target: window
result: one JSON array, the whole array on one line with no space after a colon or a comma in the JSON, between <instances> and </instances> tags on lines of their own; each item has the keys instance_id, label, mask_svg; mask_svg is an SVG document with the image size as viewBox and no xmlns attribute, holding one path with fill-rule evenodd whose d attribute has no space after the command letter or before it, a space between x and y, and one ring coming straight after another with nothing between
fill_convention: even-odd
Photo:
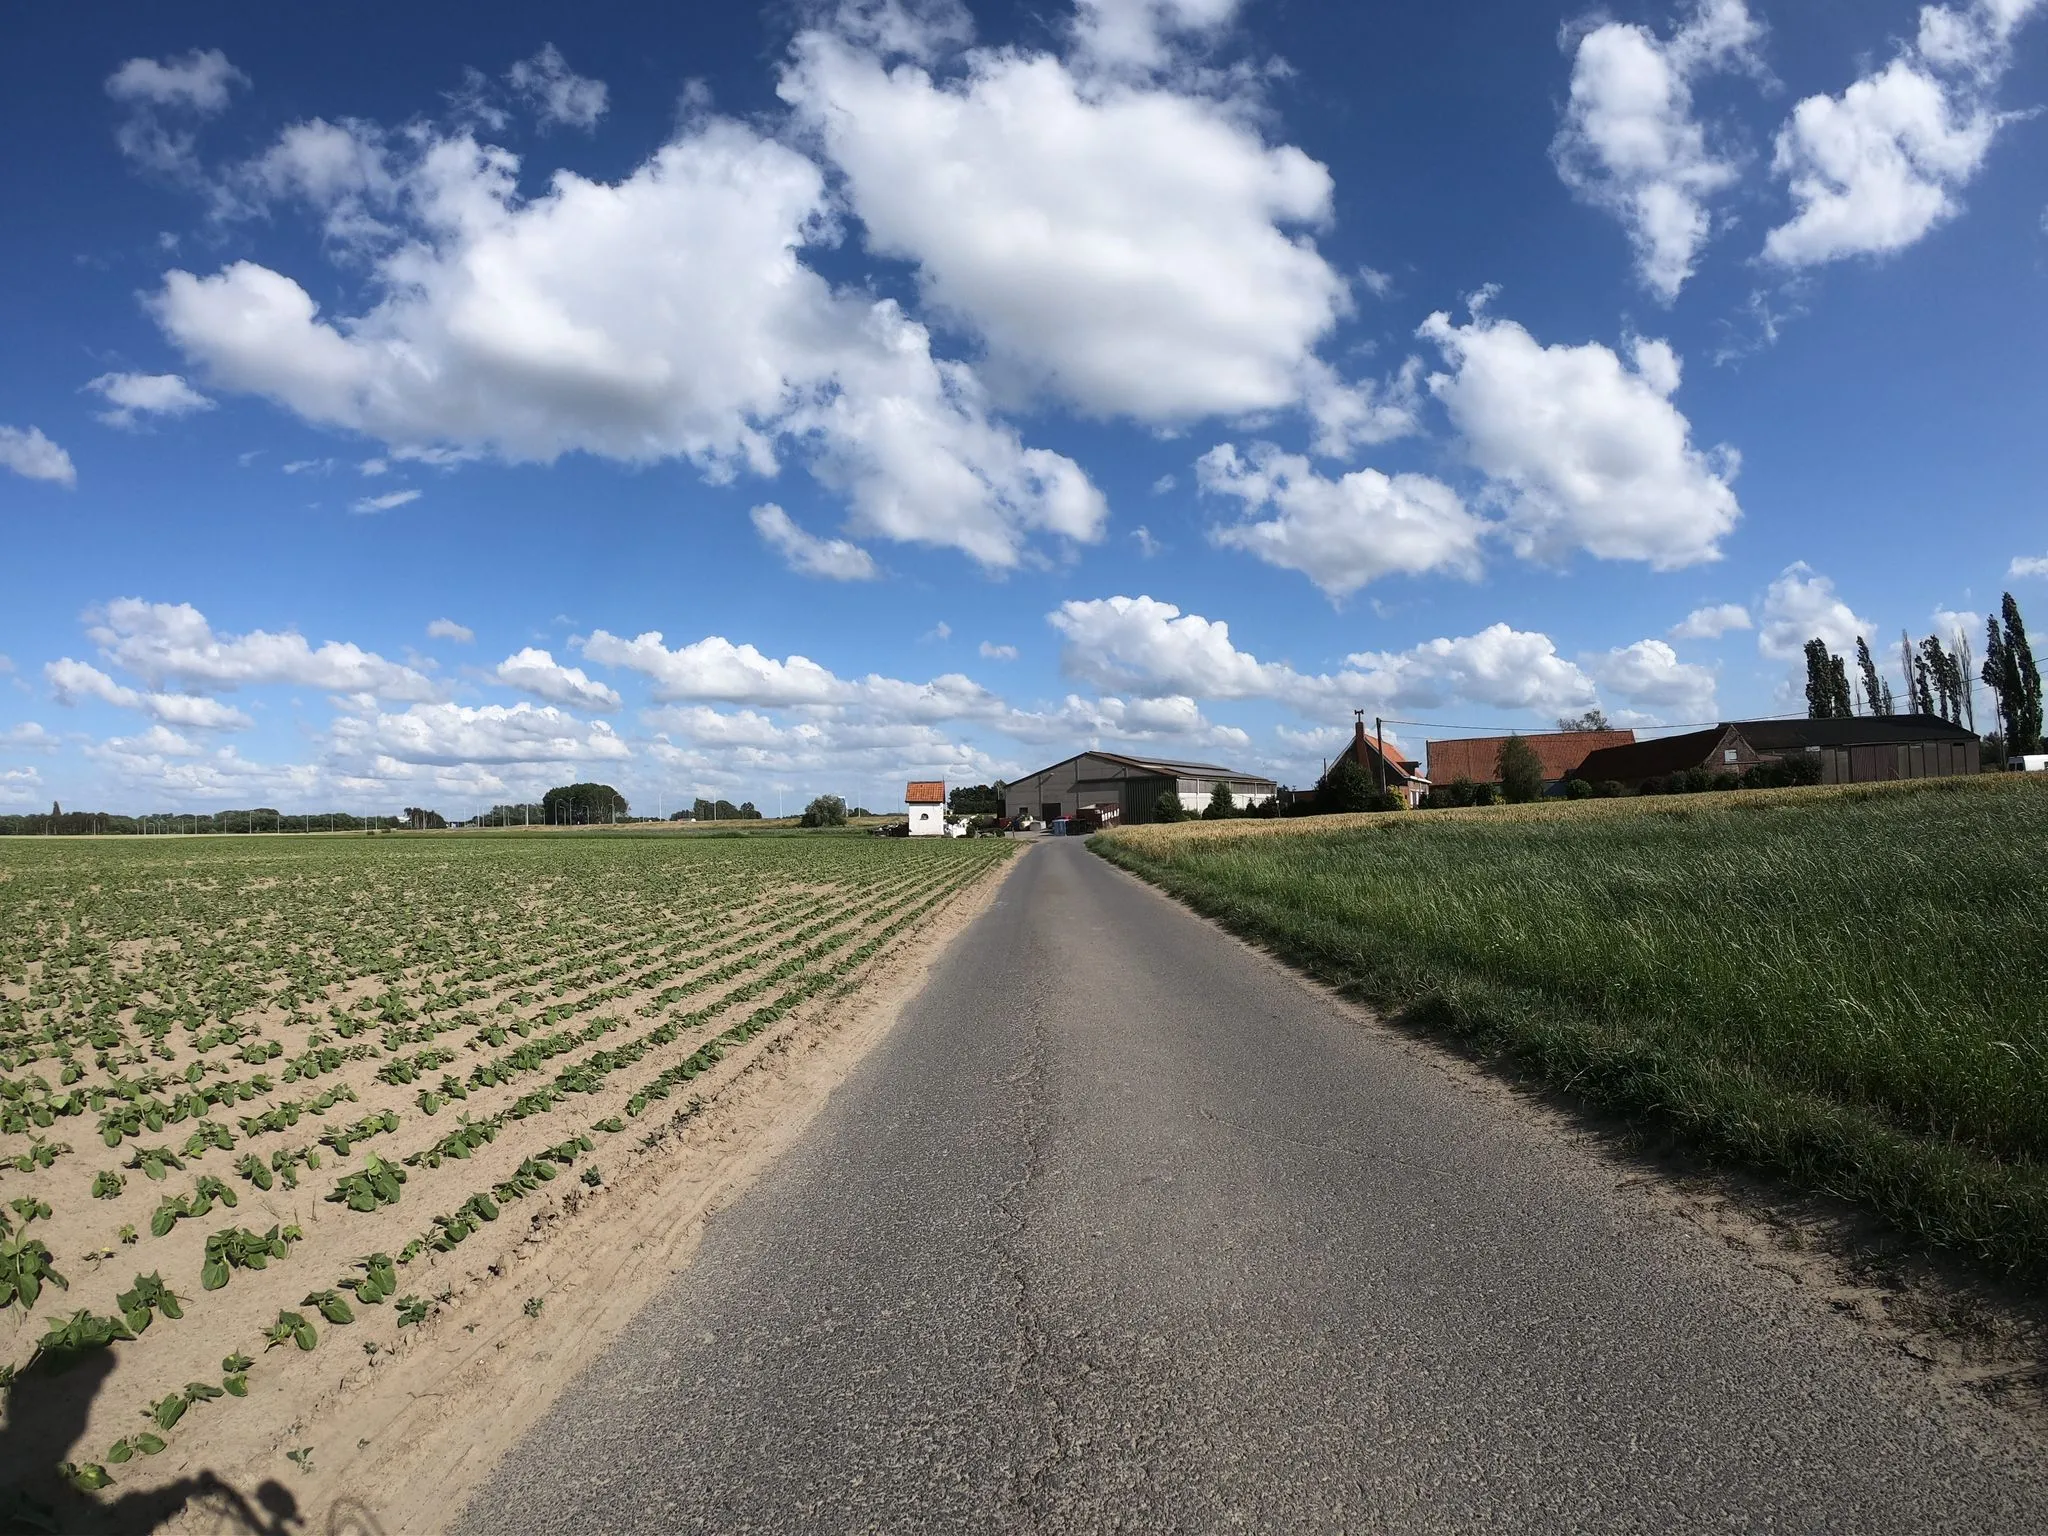
<instances>
[{"instance_id":1,"label":"window","mask_svg":"<svg viewBox=\"0 0 2048 1536\"><path fill-rule=\"evenodd\" d=\"M1723 760L1724 764L1735 764L1738 760L1738 750L1733 748L1728 748L1723 750Z\"/></svg>"}]
</instances>

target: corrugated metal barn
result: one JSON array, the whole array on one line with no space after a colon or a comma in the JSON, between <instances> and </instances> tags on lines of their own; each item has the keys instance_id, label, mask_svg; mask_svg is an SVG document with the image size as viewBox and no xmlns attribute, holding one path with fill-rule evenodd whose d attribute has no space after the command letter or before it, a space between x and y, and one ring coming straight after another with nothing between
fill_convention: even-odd
<instances>
[{"instance_id":1,"label":"corrugated metal barn","mask_svg":"<svg viewBox=\"0 0 2048 1536\"><path fill-rule=\"evenodd\" d=\"M1004 814L1014 817L1025 814L1048 822L1086 808L1095 809L1108 821L1129 825L1153 822L1159 795L1170 789L1177 792L1185 808L1196 813L1206 806L1218 781L1229 784L1234 802L1240 808L1272 800L1278 788L1273 780L1216 765L1143 758L1109 752L1090 750L1006 785Z\"/></svg>"},{"instance_id":2,"label":"corrugated metal barn","mask_svg":"<svg viewBox=\"0 0 2048 1536\"><path fill-rule=\"evenodd\" d=\"M1822 766L1821 783L1836 784L1971 775L1980 771L1981 744L1975 733L1932 714L1819 719L1733 721L1703 730L1592 751L1572 775L1594 783L1611 780L1634 788L1646 780L1697 768L1739 774L1758 764L1796 754L1817 754Z\"/></svg>"}]
</instances>

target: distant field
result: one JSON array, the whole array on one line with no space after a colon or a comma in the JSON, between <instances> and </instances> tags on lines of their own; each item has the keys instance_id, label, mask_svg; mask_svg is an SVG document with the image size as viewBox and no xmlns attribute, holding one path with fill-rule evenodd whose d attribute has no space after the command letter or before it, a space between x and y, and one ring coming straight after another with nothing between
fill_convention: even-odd
<instances>
[{"instance_id":1,"label":"distant field","mask_svg":"<svg viewBox=\"0 0 2048 1536\"><path fill-rule=\"evenodd\" d=\"M0 1239L0 1377L7 1394L5 1485L68 1456L75 1485L112 1481L106 1499L254 1454L364 1369L409 1344L471 1273L497 1274L582 1202L602 1201L693 1099L711 1100L799 1021L837 1016L867 971L1015 850L1001 840L884 840L855 835L777 833L666 838L590 832L0 841L0 1162L8 1196Z\"/></svg>"},{"instance_id":2,"label":"distant field","mask_svg":"<svg viewBox=\"0 0 2048 1536\"><path fill-rule=\"evenodd\" d=\"M1896 786L1759 792L1311 821L1138 827L1095 838L1093 848L1302 967L1389 1011L1463 1038L1602 1106L1674 1126L1705 1148L1867 1204L1933 1244L1965 1250L2002 1267L2048 1272L2048 783L2003 776Z\"/></svg>"}]
</instances>

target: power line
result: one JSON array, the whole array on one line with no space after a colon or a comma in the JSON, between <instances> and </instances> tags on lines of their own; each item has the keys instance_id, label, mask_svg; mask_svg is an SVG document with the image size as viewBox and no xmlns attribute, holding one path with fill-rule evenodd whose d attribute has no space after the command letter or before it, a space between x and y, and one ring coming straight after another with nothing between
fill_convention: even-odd
<instances>
[{"instance_id":1,"label":"power line","mask_svg":"<svg viewBox=\"0 0 2048 1536\"><path fill-rule=\"evenodd\" d=\"M1474 725L1399 719L1384 716L1384 723L1439 730L1521 735L1526 737L1587 733L1579 730L1533 730L1517 724ZM1608 728L1643 731L1677 731L1708 728L1729 722L1717 719L1694 722L1670 723L1637 727L1622 726ZM1755 720L1809 719L1802 711L1772 716L1750 716Z\"/></svg>"}]
</instances>

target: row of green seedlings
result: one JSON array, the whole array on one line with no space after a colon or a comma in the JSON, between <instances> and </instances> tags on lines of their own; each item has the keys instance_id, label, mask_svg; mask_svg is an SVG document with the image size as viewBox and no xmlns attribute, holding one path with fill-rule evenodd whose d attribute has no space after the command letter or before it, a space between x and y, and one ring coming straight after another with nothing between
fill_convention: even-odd
<instances>
[{"instance_id":1,"label":"row of green seedlings","mask_svg":"<svg viewBox=\"0 0 2048 1536\"><path fill-rule=\"evenodd\" d=\"M466 1159L474 1149L493 1141L502 1123L551 1107L570 1093L596 1093L607 1075L638 1062L650 1051L781 983L788 984L780 998L698 1048L689 1058L664 1072L628 1101L629 1112L637 1116L652 1098L665 1098L674 1084L690 1080L718 1061L732 1046L750 1039L835 978L836 973L809 973L806 967L829 956L863 933L872 934L855 952L861 964L897 933L945 900L972 875L961 876L880 929L846 929L775 966L769 972L696 1013L677 1016L615 1049L600 1051L558 1073L553 1083L522 1097L506 1110L482 1120L465 1119L453 1132L404 1160L410 1166L438 1167L443 1158ZM387 1164L377 1171L347 1177L328 1198L365 1212L397 1201L406 1174ZM527 1043L512 1055L517 1060L488 1065L493 1075L512 1065L527 1070L617 1025L601 1019L580 1037L564 1035ZM832 928L836 919L816 924L814 928Z\"/></svg>"}]
</instances>

